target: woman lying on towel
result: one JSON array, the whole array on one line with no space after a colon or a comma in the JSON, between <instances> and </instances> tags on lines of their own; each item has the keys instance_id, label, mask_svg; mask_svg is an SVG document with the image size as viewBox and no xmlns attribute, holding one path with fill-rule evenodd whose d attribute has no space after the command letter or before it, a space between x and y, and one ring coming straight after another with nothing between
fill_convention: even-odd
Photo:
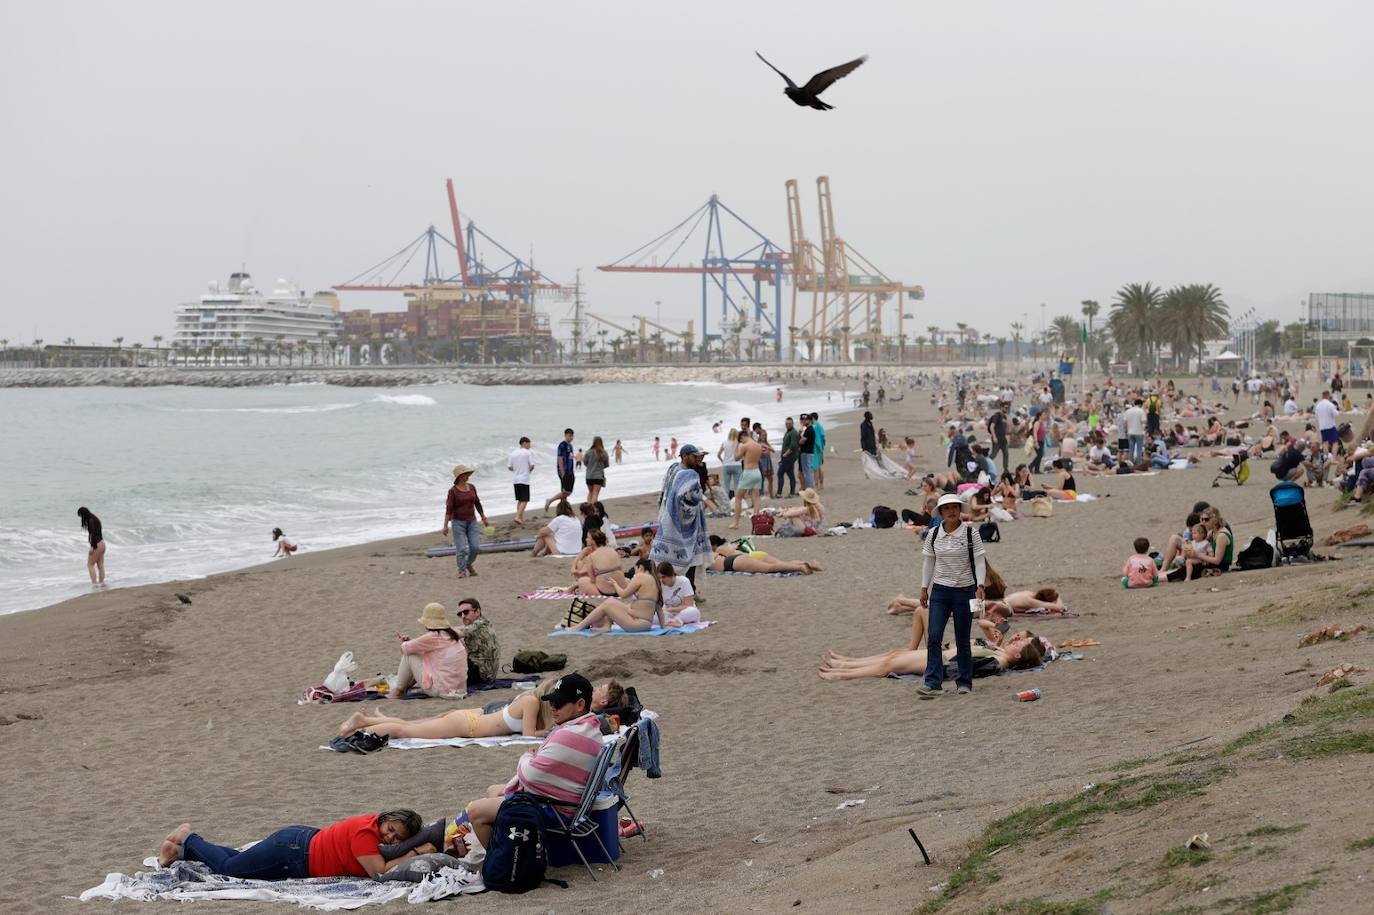
<instances>
[{"instance_id":1,"label":"woman lying on towel","mask_svg":"<svg viewBox=\"0 0 1374 915\"><path fill-rule=\"evenodd\" d=\"M710 570L728 572L771 573L799 572L803 574L825 571L818 563L807 561L783 561L762 551L743 552L720 536L710 535L709 539L713 549L714 557L708 566Z\"/></svg>"},{"instance_id":2,"label":"woman lying on towel","mask_svg":"<svg viewBox=\"0 0 1374 915\"><path fill-rule=\"evenodd\" d=\"M994 607L1006 597L1006 583L990 563L986 563L985 584L985 616L987 607ZM886 612L890 615L898 615L913 612L922 608L918 598L909 598L900 593L887 604Z\"/></svg>"},{"instance_id":3,"label":"woman lying on towel","mask_svg":"<svg viewBox=\"0 0 1374 915\"><path fill-rule=\"evenodd\" d=\"M177 860L197 861L206 864L212 873L241 879L278 880L323 877L375 877L416 854L436 850L423 846L390 861L383 860L379 845L402 842L420 830L422 823L420 816L412 810L401 809L377 814L366 814L345 819L322 829L305 826L291 826L278 830L245 850L211 844L192 830L190 824L182 824L164 840L158 854L159 866L167 867Z\"/></svg>"},{"instance_id":4,"label":"woman lying on towel","mask_svg":"<svg viewBox=\"0 0 1374 915\"><path fill-rule=\"evenodd\" d=\"M844 680L886 677L889 673L906 674L925 674L927 649L895 649L882 654L863 657L849 657L826 651L817 675L826 680ZM985 644L974 644L973 658L994 658L1001 669L1034 668L1043 661L1044 649L1039 638L1027 629L1005 636L1002 646L995 647ZM958 651L951 646L942 653L947 663L955 659Z\"/></svg>"},{"instance_id":5,"label":"woman lying on towel","mask_svg":"<svg viewBox=\"0 0 1374 915\"><path fill-rule=\"evenodd\" d=\"M990 609L999 602L1016 613L1053 612L1064 612L1068 609L1059 599L1059 592L1054 587L1047 587L1034 591L1025 590L1008 593L997 602L989 601L986 608Z\"/></svg>"},{"instance_id":6,"label":"woman lying on towel","mask_svg":"<svg viewBox=\"0 0 1374 915\"><path fill-rule=\"evenodd\" d=\"M370 715L363 710L350 715L339 728L339 736L346 736L358 731L389 737L435 739L489 737L513 735L543 736L553 721L552 710L545 699L557 679L545 679L534 689L522 694L497 711L485 714L479 709L456 709L440 715L414 720L405 720L376 712ZM592 712L622 704L624 688L615 680L609 680L593 689Z\"/></svg>"}]
</instances>

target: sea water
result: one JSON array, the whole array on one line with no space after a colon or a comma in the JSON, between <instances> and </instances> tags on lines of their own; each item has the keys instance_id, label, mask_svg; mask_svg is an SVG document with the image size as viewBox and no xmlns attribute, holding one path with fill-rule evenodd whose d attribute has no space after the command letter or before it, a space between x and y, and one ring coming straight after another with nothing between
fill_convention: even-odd
<instances>
[{"instance_id":1,"label":"sea water","mask_svg":"<svg viewBox=\"0 0 1374 915\"><path fill-rule=\"evenodd\" d=\"M840 393L794 386L776 403L773 386L690 383L494 387L441 385L386 389L293 385L223 389L199 387L0 389L0 614L43 606L89 591L86 539L75 510L85 505L101 519L107 544L107 579L110 587L198 577L272 559L271 528L280 527L304 552L440 530L452 465L463 462L478 468L473 477L489 517L515 510L507 456L523 434L531 438L537 464L531 488L534 517L558 487L553 458L565 426L576 429L575 446L586 448L600 434L609 453L620 438L625 450L623 463L609 465L603 498L657 491L667 464L653 459L652 440L657 435L665 452L672 437L708 451L712 468L725 432L745 415L764 424L775 447L781 442L783 418L801 411L827 413L844 407ZM586 495L581 470L573 500ZM653 519L612 517L617 525Z\"/></svg>"}]
</instances>

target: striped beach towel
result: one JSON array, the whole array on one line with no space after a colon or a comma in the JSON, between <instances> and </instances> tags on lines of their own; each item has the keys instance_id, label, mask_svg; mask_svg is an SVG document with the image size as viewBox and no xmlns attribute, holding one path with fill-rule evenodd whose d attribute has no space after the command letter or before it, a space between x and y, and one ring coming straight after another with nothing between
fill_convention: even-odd
<instances>
[{"instance_id":1,"label":"striped beach towel","mask_svg":"<svg viewBox=\"0 0 1374 915\"><path fill-rule=\"evenodd\" d=\"M781 577L787 577L800 576L802 573L794 571L778 572L754 572L717 570L707 569L707 573L713 575L731 575L754 576Z\"/></svg>"},{"instance_id":2,"label":"striped beach towel","mask_svg":"<svg viewBox=\"0 0 1374 915\"><path fill-rule=\"evenodd\" d=\"M517 599L528 600L571 600L580 597L590 601L598 601L610 595L583 595L573 591L564 590L559 588L540 588L518 595Z\"/></svg>"}]
</instances>

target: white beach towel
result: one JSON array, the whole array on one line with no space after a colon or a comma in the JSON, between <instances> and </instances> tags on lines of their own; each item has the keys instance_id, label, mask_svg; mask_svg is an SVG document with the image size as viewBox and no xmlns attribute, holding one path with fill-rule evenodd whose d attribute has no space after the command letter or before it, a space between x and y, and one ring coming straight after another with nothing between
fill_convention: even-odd
<instances>
[{"instance_id":1,"label":"white beach towel","mask_svg":"<svg viewBox=\"0 0 1374 915\"><path fill-rule=\"evenodd\" d=\"M459 747L474 746L489 747L515 745L539 745L543 738L533 736L513 735L506 735L498 737L431 739L409 738L392 738L387 745L386 749L420 749L436 747ZM627 728L622 727L617 734L602 735L603 742L607 742L627 733ZM648 717L657 717L651 713ZM320 749L329 749L327 746Z\"/></svg>"},{"instance_id":2,"label":"white beach towel","mask_svg":"<svg viewBox=\"0 0 1374 915\"><path fill-rule=\"evenodd\" d=\"M103 883L79 894L79 901L129 899L141 901L248 900L290 903L323 911L351 910L404 898L414 903L483 891L484 887L479 876L459 869L445 868L418 884L403 882L380 882L365 878L317 878L270 881L240 879L211 874L206 866L198 862L176 861L168 868L137 872L131 876L118 873L110 873ZM157 868L156 858L147 858L144 867Z\"/></svg>"}]
</instances>

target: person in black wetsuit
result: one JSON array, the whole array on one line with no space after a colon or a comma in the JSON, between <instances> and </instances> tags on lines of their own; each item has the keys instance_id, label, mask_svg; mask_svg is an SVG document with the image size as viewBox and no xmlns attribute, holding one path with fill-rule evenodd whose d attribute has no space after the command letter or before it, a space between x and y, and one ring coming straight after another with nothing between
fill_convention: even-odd
<instances>
[{"instance_id":1,"label":"person in black wetsuit","mask_svg":"<svg viewBox=\"0 0 1374 915\"><path fill-rule=\"evenodd\" d=\"M105 571L104 560L106 549L101 521L87 508L83 506L78 509L78 515L82 528L88 531L89 549L87 561L88 572L93 585L103 584L105 580Z\"/></svg>"}]
</instances>

